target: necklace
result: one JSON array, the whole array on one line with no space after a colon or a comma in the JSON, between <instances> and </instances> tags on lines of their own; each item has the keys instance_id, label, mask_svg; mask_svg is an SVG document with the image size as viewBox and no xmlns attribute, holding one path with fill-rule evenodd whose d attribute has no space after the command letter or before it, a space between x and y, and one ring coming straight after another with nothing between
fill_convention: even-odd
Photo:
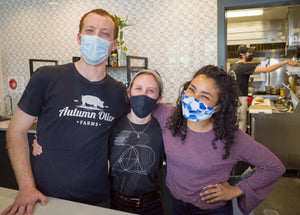
<instances>
[{"instance_id":1,"label":"necklace","mask_svg":"<svg viewBox=\"0 0 300 215\"><path fill-rule=\"evenodd\" d=\"M130 126L134 132L135 134L136 132L137 138L140 138L140 134L143 134L149 127L151 123L152 119L150 119L150 121L146 127L147 128L145 128L141 131L136 131L136 130L133 126L130 120L128 119L129 124Z\"/></svg>"}]
</instances>

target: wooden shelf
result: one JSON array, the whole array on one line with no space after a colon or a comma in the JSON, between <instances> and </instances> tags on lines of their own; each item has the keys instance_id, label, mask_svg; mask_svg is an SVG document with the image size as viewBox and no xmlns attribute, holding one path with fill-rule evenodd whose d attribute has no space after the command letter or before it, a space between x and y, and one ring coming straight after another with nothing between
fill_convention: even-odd
<instances>
[{"instance_id":1,"label":"wooden shelf","mask_svg":"<svg viewBox=\"0 0 300 215\"><path fill-rule=\"evenodd\" d=\"M105 68L110 69L127 69L127 66L118 66L116 67L108 66ZM129 68L136 69L145 69L145 67L140 67L132 66Z\"/></svg>"}]
</instances>

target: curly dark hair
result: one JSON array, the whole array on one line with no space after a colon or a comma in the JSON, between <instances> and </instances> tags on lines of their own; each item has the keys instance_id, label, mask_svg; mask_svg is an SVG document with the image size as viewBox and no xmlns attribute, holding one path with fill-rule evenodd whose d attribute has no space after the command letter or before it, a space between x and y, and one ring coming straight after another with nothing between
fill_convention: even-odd
<instances>
[{"instance_id":1,"label":"curly dark hair","mask_svg":"<svg viewBox=\"0 0 300 215\"><path fill-rule=\"evenodd\" d=\"M216 140L224 140L225 146L224 144L225 154L223 155L223 159L227 159L230 153L230 149L234 142L233 141L235 133L238 129L238 124L237 109L239 105L238 94L238 88L233 77L228 74L222 69L212 65L208 65L203 67L198 71L197 71L193 77L193 79L200 75L205 75L205 76L213 79L218 87L218 94L219 98L217 104L221 106L220 110L212 115L213 121L213 127L215 132L215 136L211 144L215 150L216 148ZM182 86L173 112L168 121L167 126L171 131L173 136L179 136L184 143L186 137L187 131L187 121L184 117L182 113L182 97L183 91L187 89L191 82L192 81L188 81Z\"/></svg>"}]
</instances>

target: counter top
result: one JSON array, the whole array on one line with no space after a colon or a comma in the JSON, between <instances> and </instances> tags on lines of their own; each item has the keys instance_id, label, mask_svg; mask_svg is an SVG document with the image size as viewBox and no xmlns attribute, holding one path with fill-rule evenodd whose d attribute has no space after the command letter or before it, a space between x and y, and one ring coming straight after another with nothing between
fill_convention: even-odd
<instances>
[{"instance_id":1,"label":"counter top","mask_svg":"<svg viewBox=\"0 0 300 215\"><path fill-rule=\"evenodd\" d=\"M251 106L249 108L249 113L253 114L254 113L259 113L272 114L273 110L277 111L276 110L276 108L271 105L271 103L270 99L264 99L261 101L259 101L255 99L253 99Z\"/></svg>"},{"instance_id":2,"label":"counter top","mask_svg":"<svg viewBox=\"0 0 300 215\"><path fill-rule=\"evenodd\" d=\"M0 121L0 131L6 131L9 125L10 121L11 120L7 120L5 121ZM30 133L34 133L35 135L36 131L35 129L31 129L27 132Z\"/></svg>"},{"instance_id":3,"label":"counter top","mask_svg":"<svg viewBox=\"0 0 300 215\"><path fill-rule=\"evenodd\" d=\"M38 202L34 208L33 214L36 215L42 215L65 214L82 215L91 214L95 214L118 215L128 215L131 213L127 213L115 210L84 204L79 203L70 201L52 198L48 198L47 204L48 205L44 206L39 203ZM0 212L4 211L14 200L18 192L18 190L14 190L1 187L0 188Z\"/></svg>"}]
</instances>

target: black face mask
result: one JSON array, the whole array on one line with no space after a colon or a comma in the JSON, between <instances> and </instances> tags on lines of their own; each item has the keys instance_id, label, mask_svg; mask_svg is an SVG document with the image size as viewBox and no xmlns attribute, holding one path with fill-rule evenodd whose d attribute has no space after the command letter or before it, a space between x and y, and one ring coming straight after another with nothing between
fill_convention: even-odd
<instances>
[{"instance_id":1,"label":"black face mask","mask_svg":"<svg viewBox=\"0 0 300 215\"><path fill-rule=\"evenodd\" d=\"M140 118L144 118L150 114L152 112L156 105L157 100L151 98L144 95L138 95L136 96L131 96L130 98L130 102L131 108L135 114L137 116Z\"/></svg>"},{"instance_id":2,"label":"black face mask","mask_svg":"<svg viewBox=\"0 0 300 215\"><path fill-rule=\"evenodd\" d=\"M255 55L249 55L246 59L247 62L252 61L252 60L254 56Z\"/></svg>"}]
</instances>

